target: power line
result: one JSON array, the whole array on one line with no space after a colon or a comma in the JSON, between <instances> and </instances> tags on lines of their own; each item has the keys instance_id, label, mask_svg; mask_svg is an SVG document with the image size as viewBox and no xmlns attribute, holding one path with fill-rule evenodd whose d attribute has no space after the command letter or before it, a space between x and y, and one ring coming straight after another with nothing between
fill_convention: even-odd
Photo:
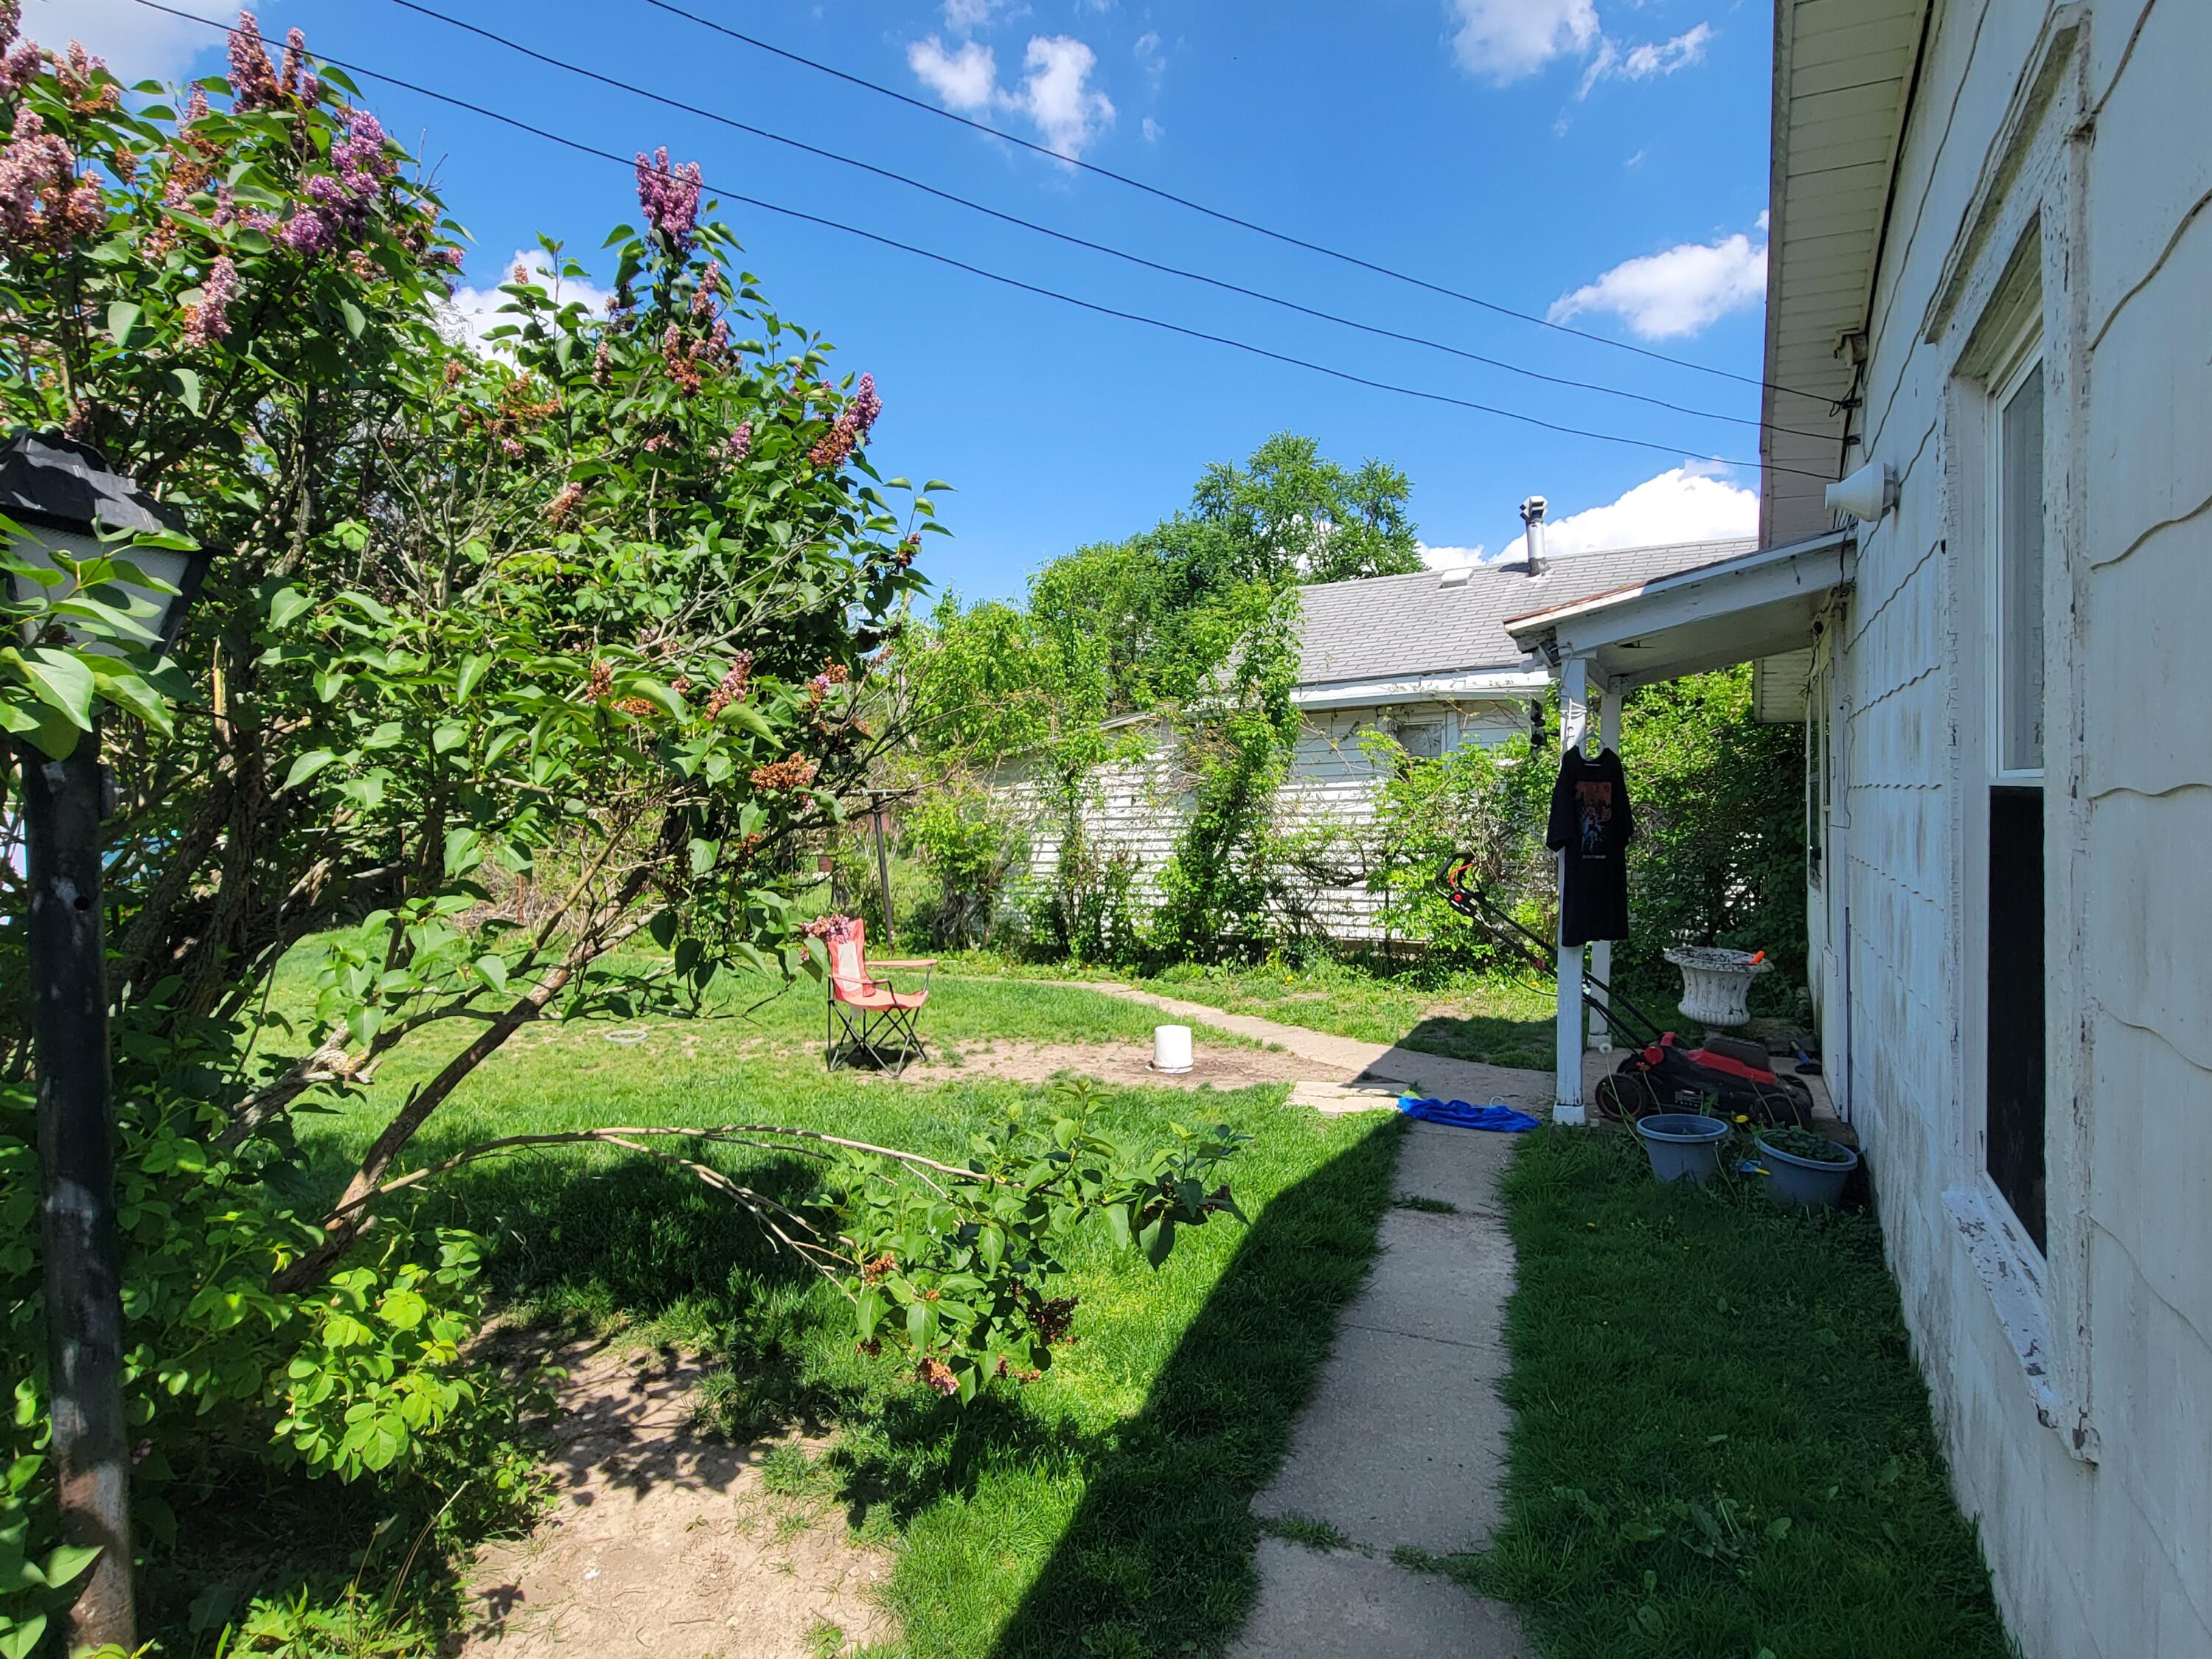
<instances>
[{"instance_id":1,"label":"power line","mask_svg":"<svg viewBox=\"0 0 2212 1659\"><path fill-rule=\"evenodd\" d=\"M1504 316L1656 361L1804 398L1832 410L1837 400L1826 395L1802 392L1759 377L1744 375L1582 330L1456 289L1270 227L975 120L889 87L745 33L665 0L643 0L646 4L772 55L1005 142L1113 181L1224 223Z\"/></svg>"},{"instance_id":2,"label":"power line","mask_svg":"<svg viewBox=\"0 0 2212 1659\"><path fill-rule=\"evenodd\" d=\"M535 62L802 153L894 182L1005 223L1139 266L1380 337L1422 347L1547 384L1623 398L1695 417L1826 441L1832 435L1686 405L1613 386L1556 375L1427 337L1351 318L1227 280L1151 258L1012 214L898 171L817 146L537 50L497 31L479 26L411 0L391 0L397 6L482 39Z\"/></svg>"},{"instance_id":3,"label":"power line","mask_svg":"<svg viewBox=\"0 0 2212 1659\"><path fill-rule=\"evenodd\" d=\"M702 179L702 186L720 198L800 222L830 229L969 274L1008 288L1102 315L1139 324L1373 389L1486 414L1563 434L1675 456L1685 454L1686 447L1571 426L1474 400L1378 380L1139 313L1121 310L988 270L957 258L852 225L717 186ZM634 160L454 94L447 94L354 61L316 52L319 61L480 116L570 150L633 169ZM155 0L134 0L142 7L231 34L232 27ZM1759 462L1705 456L1720 465L1757 471ZM1777 466L1771 471L1832 481L1826 473Z\"/></svg>"}]
</instances>

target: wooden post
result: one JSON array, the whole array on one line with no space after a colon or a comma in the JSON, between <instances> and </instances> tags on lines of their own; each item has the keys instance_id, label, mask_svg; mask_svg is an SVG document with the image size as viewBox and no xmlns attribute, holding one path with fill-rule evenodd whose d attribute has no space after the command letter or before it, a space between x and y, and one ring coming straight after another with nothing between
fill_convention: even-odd
<instances>
[{"instance_id":1,"label":"wooden post","mask_svg":"<svg viewBox=\"0 0 2212 1659\"><path fill-rule=\"evenodd\" d=\"M1621 693L1609 685L1603 690L1599 726L1601 746L1618 752L1620 736ZM1613 971L1612 940L1593 941L1590 946L1590 975L1603 985L1609 985ZM1590 1035L1592 1044L1601 1051L1610 1052L1613 1047L1611 1026L1601 1018ZM1594 988L1594 994L1602 1004L1606 1000L1607 992Z\"/></svg>"},{"instance_id":2,"label":"wooden post","mask_svg":"<svg viewBox=\"0 0 2212 1659\"><path fill-rule=\"evenodd\" d=\"M113 1184L115 1117L110 1087L102 890L100 745L96 725L61 761L24 749L21 766L29 900L26 945L33 999L37 1133L43 1189L42 1221L53 1466L62 1530L70 1543L100 1551L62 1622L62 1640L68 1652L112 1644L127 1650L136 1647L126 1431L122 1389L122 1310Z\"/></svg>"},{"instance_id":3,"label":"wooden post","mask_svg":"<svg viewBox=\"0 0 2212 1659\"><path fill-rule=\"evenodd\" d=\"M1579 1126L1586 1121L1582 1094L1583 946L1564 944L1565 850L1559 854L1561 940L1558 957L1558 997L1553 1123ZM1559 679L1561 759L1583 741L1588 721L1586 659L1574 656L1562 663Z\"/></svg>"}]
</instances>

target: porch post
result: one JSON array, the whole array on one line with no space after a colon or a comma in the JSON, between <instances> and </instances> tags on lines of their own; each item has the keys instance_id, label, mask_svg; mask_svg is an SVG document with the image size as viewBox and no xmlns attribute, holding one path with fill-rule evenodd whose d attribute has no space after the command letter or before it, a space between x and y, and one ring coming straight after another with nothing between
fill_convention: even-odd
<instances>
[{"instance_id":1,"label":"porch post","mask_svg":"<svg viewBox=\"0 0 2212 1659\"><path fill-rule=\"evenodd\" d=\"M1617 751L1620 736L1621 694L1609 684L1603 689L1599 726L1601 746ZM1611 940L1597 940L1591 943L1589 974L1601 984L1609 985L1613 971ZM1611 1027L1601 1018L1589 1035L1594 1047L1608 1053L1613 1048ZM1607 992L1594 988L1593 994L1602 1004L1607 999Z\"/></svg>"},{"instance_id":2,"label":"porch post","mask_svg":"<svg viewBox=\"0 0 2212 1659\"><path fill-rule=\"evenodd\" d=\"M1583 946L1564 944L1565 853L1558 854L1562 940L1559 948L1557 975L1558 996L1553 1122L1579 1126L1586 1121L1582 1096ZM1583 742L1589 721L1587 659L1578 656L1566 658L1560 667L1560 753L1563 760L1571 750Z\"/></svg>"}]
</instances>

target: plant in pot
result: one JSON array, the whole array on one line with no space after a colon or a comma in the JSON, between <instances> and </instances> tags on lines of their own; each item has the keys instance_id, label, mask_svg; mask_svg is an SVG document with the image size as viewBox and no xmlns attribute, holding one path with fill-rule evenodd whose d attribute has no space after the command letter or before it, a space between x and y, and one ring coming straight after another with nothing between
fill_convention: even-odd
<instances>
[{"instance_id":1,"label":"plant in pot","mask_svg":"<svg viewBox=\"0 0 2212 1659\"><path fill-rule=\"evenodd\" d=\"M1770 1195L1791 1208L1813 1209L1829 1207L1838 1201L1849 1176L1859 1164L1858 1154L1852 1149L1811 1130L1790 1125L1761 1127L1749 1131L1758 1163Z\"/></svg>"}]
</instances>

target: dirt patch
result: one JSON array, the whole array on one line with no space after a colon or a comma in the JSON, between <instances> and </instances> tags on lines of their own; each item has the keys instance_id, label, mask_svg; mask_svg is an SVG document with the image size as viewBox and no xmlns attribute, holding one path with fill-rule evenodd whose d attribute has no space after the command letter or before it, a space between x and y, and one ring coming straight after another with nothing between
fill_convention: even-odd
<instances>
[{"instance_id":1,"label":"dirt patch","mask_svg":"<svg viewBox=\"0 0 2212 1659\"><path fill-rule=\"evenodd\" d=\"M1030 1083L1046 1081L1063 1072L1076 1072L1110 1084L1190 1089L1208 1086L1224 1091L1297 1080L1314 1075L1313 1063L1285 1052L1197 1043L1193 1070L1178 1075L1152 1071L1150 1043L1040 1043L1001 1040L957 1046L957 1063L934 1049L929 1060L908 1065L900 1079L907 1083L939 1084L981 1076Z\"/></svg>"},{"instance_id":2,"label":"dirt patch","mask_svg":"<svg viewBox=\"0 0 2212 1659\"><path fill-rule=\"evenodd\" d=\"M672 1659L812 1659L891 1639L896 1629L878 1594L891 1569L888 1553L853 1540L842 1509L823 1493L787 1480L771 1492L765 1467L773 1455L786 1469L828 1443L818 1435L736 1446L694 1428L690 1397L704 1373L695 1360L670 1351L627 1352L598 1342L570 1345L552 1357L570 1373L560 1391L552 1461L556 1485L549 1518L526 1540L490 1546L479 1556L470 1591L474 1616L457 1651L473 1659L520 1659L642 1651Z\"/></svg>"}]
</instances>

